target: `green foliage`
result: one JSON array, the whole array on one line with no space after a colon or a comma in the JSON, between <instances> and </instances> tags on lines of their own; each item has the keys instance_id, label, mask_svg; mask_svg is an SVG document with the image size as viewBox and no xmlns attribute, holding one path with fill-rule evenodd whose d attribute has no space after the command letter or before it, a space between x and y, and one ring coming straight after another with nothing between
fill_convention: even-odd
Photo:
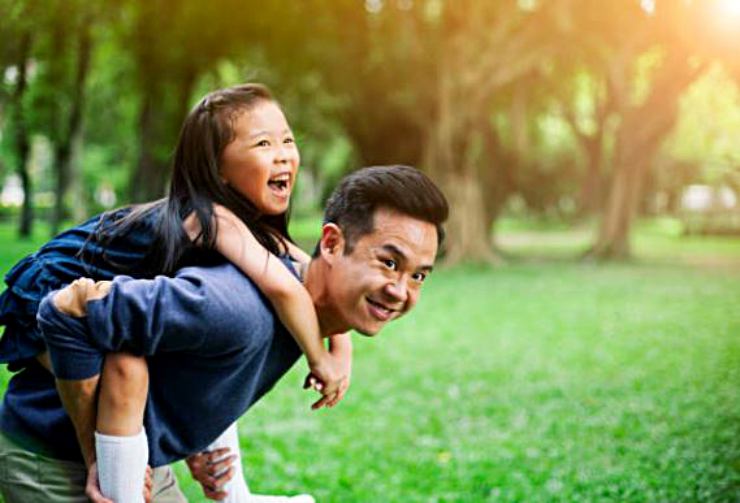
<instances>
[{"instance_id":1,"label":"green foliage","mask_svg":"<svg viewBox=\"0 0 740 503\"><path fill-rule=\"evenodd\" d=\"M636 0L601 2L581 0L485 2L481 0L437 1L275 0L266 4L241 0L166 0L109 2L0 0L0 166L0 180L14 168L14 141L19 116L36 137L45 137L53 152L70 128L67 118L73 108L78 37L91 18L92 60L84 91L83 135L71 160L76 179L82 180L84 195L74 194L88 212L101 208L94 198L102 185L114 188L120 204L164 195L170 158L184 114L201 95L215 88L250 80L267 82L283 104L299 139L304 168L295 210L308 212L317 207L342 174L363 164L407 163L426 169L440 180L473 177L485 203L484 214L469 214L468 220L483 220L483 229L507 211L565 217L598 212L614 179L613 164L626 154L618 153L619 137L645 129L646 142L629 140L633 164L652 155L653 136L666 137L675 100L672 93L660 92L655 104L620 134L620 125L649 99L658 82L673 83L683 61L696 69L711 68L684 96L675 129L650 166L655 177L644 182L647 200L659 192L675 201L686 184L700 182L739 184L737 169L737 85L740 65L727 26L707 9L715 2L655 2L655 10ZM24 33L32 35L28 92L14 104L13 81ZM54 175L36 174L33 186L53 181Z\"/></svg>"},{"instance_id":2,"label":"green foliage","mask_svg":"<svg viewBox=\"0 0 740 503\"><path fill-rule=\"evenodd\" d=\"M731 177L735 184L740 184L740 151L737 147L737 140L740 136L740 91L728 74L719 67L715 67L691 87L681 101L681 118L665 147L666 155L693 166L691 181L709 183L731 183Z\"/></svg>"}]
</instances>

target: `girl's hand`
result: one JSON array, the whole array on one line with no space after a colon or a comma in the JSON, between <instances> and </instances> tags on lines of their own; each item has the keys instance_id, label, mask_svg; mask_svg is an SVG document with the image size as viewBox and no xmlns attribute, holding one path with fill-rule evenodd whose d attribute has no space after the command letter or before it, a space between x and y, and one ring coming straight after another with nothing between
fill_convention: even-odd
<instances>
[{"instance_id":1,"label":"girl's hand","mask_svg":"<svg viewBox=\"0 0 740 503\"><path fill-rule=\"evenodd\" d=\"M321 378L321 374L316 372L312 366L312 371L306 378L304 382L304 389L312 388L322 393L323 397L311 405L314 411L323 407L333 407L343 399L350 385L351 373L351 351L340 350L332 345L332 348L327 359L332 372L335 372L337 377L337 383L335 388L328 387L325 380Z\"/></svg>"}]
</instances>

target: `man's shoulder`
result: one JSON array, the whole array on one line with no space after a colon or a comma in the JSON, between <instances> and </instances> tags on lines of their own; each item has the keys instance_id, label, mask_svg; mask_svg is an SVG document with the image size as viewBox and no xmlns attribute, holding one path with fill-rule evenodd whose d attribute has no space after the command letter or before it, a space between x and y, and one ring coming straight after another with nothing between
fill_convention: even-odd
<instances>
[{"instance_id":1,"label":"man's shoulder","mask_svg":"<svg viewBox=\"0 0 740 503\"><path fill-rule=\"evenodd\" d=\"M270 308L269 301L264 297L255 283L238 268L229 262L219 264L203 266L190 266L178 270L175 276L176 280L184 282L202 291L204 297L213 308L228 311L240 310L242 313L246 308L254 315L263 311L267 312Z\"/></svg>"},{"instance_id":2,"label":"man's shoulder","mask_svg":"<svg viewBox=\"0 0 740 503\"><path fill-rule=\"evenodd\" d=\"M178 271L176 278L181 281L198 290L198 297L204 302L202 316L207 319L210 328L220 332L220 337L227 339L231 337L241 338L244 333L249 333L253 343L259 334L267 336L273 333L281 324L270 302L251 279L230 262L217 265L186 267Z\"/></svg>"},{"instance_id":3,"label":"man's shoulder","mask_svg":"<svg viewBox=\"0 0 740 503\"><path fill-rule=\"evenodd\" d=\"M232 285L240 287L253 289L257 288L253 280L232 263L225 260L223 262L204 265L195 265L182 268L177 271L176 277L208 281L209 283L213 281L222 281L224 285ZM290 272L298 277L297 270L289 257L272 257L271 255L270 260L275 259L279 260L287 267Z\"/></svg>"}]
</instances>

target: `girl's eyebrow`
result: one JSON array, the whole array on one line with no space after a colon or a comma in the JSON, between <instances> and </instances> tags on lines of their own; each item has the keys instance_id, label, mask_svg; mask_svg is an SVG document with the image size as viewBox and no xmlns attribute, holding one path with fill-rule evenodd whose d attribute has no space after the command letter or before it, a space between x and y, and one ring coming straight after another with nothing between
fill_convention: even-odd
<instances>
[{"instance_id":1,"label":"girl's eyebrow","mask_svg":"<svg viewBox=\"0 0 740 503\"><path fill-rule=\"evenodd\" d=\"M266 130L260 130L248 136L250 139L258 137L263 135L267 135L271 133L270 132ZM292 131L288 128L286 128L280 133L278 134L282 135L291 134L292 136Z\"/></svg>"}]
</instances>

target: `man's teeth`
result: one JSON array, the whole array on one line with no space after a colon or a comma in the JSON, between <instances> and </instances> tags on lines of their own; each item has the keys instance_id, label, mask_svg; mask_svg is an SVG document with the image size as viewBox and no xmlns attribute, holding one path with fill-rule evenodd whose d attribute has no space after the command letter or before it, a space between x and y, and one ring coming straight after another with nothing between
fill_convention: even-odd
<instances>
[{"instance_id":1,"label":"man's teeth","mask_svg":"<svg viewBox=\"0 0 740 503\"><path fill-rule=\"evenodd\" d=\"M377 308L389 313L393 311L392 310L377 302L368 299L369 302Z\"/></svg>"}]
</instances>

